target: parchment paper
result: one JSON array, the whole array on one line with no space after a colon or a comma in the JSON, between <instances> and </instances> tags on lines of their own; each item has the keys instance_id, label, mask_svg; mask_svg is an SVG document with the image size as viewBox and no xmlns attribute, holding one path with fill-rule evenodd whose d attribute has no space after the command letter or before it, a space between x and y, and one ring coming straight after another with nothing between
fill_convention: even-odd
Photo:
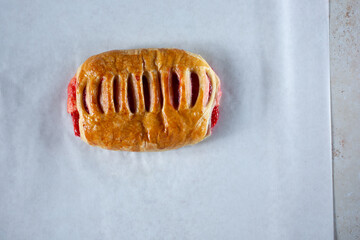
<instances>
[{"instance_id":1,"label":"parchment paper","mask_svg":"<svg viewBox=\"0 0 360 240\"><path fill-rule=\"evenodd\" d=\"M0 239L329 239L333 238L332 179L330 144L329 64L328 51L328 1L146 1L1 1L0 14L0 155ZM177 150L158 153L141 153L113 152L89 146L74 136L70 117L66 112L66 86L79 65L90 56L108 50L148 47L176 47L200 54L207 60L221 78L223 95L219 122L210 138L199 144Z\"/></svg>"}]
</instances>

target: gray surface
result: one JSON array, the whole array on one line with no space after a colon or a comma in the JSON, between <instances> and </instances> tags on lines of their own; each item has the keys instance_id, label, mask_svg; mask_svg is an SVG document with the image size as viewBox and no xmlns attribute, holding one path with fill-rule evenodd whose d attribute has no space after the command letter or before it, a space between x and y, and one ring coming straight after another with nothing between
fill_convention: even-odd
<instances>
[{"instance_id":1,"label":"gray surface","mask_svg":"<svg viewBox=\"0 0 360 240\"><path fill-rule=\"evenodd\" d=\"M359 128L360 120L360 1L354 0L331 0L330 19L330 37L331 71L332 110L333 146L334 176L335 214L337 239L344 240L360 239L360 126Z\"/></svg>"},{"instance_id":2,"label":"gray surface","mask_svg":"<svg viewBox=\"0 0 360 240\"><path fill-rule=\"evenodd\" d=\"M0 74L0 116L2 123L0 130L0 239L260 239L331 239L333 232L330 109L328 41L328 7L325 1L222 1L189 1L165 3L154 1L148 5L138 1L104 1L97 3L90 1L60 1L56 5L49 1L2 1L0 11ZM214 68L222 80L223 97L219 124L210 139L198 145L161 153L131 153L107 151L89 146L73 136L70 117L66 113L66 85L80 64L90 55L115 48L159 47L183 48L201 54Z\"/></svg>"}]
</instances>

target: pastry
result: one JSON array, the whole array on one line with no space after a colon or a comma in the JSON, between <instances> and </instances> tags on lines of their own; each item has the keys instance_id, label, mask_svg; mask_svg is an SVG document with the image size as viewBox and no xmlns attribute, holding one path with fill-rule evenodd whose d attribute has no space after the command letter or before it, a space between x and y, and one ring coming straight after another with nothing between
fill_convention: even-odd
<instances>
[{"instance_id":1,"label":"pastry","mask_svg":"<svg viewBox=\"0 0 360 240\"><path fill-rule=\"evenodd\" d=\"M89 144L112 150L137 151L158 151L178 148L190 144L195 144L209 136L218 119L219 103L221 95L219 78L208 64L201 56L178 49L136 49L134 50L115 50L103 53L90 57L79 67L75 76L71 80L68 86L68 93L67 110L72 116L75 134Z\"/></svg>"}]
</instances>

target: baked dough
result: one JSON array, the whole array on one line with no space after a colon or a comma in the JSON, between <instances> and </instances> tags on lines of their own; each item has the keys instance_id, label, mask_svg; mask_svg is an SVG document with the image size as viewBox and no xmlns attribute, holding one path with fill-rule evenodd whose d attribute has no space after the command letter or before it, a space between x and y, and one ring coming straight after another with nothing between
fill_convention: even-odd
<instances>
[{"instance_id":1,"label":"baked dough","mask_svg":"<svg viewBox=\"0 0 360 240\"><path fill-rule=\"evenodd\" d=\"M218 107L221 93L219 78L208 64L201 56L178 49L137 49L133 50L115 50L98 54L87 59L78 69L76 76L76 107L79 119L78 121L81 139L89 144L112 150L137 151L156 151L174 149L190 144L198 143L211 134L211 118L214 107ZM198 92L194 94L194 84L197 79Z\"/></svg>"}]
</instances>

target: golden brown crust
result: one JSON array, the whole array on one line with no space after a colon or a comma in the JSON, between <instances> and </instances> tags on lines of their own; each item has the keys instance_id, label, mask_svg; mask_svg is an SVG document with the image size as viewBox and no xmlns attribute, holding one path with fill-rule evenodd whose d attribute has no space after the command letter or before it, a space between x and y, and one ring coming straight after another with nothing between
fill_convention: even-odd
<instances>
[{"instance_id":1,"label":"golden brown crust","mask_svg":"<svg viewBox=\"0 0 360 240\"><path fill-rule=\"evenodd\" d=\"M194 144L202 140L211 133L209 126L212 110L215 104L220 82L217 76L204 59L197 55L179 49L138 49L134 50L116 50L103 53L93 56L86 60L79 68L76 75L77 83L76 96L78 109L80 117L79 122L81 138L89 144L112 150L141 151L157 151L177 148L189 144ZM191 87L190 76L192 72L198 74L200 85L197 101L194 106L190 108ZM179 81L179 106L176 110L172 103L172 92L169 85L173 73L177 74ZM147 112L145 108L142 80L143 74L148 78L150 93L150 108ZM136 100L136 111L132 113L129 107L127 94L129 81L132 81ZM213 91L208 97L210 79ZM83 100L84 91L86 91L86 103ZM87 105L89 113L85 110L85 104ZM114 91L114 87L118 87L119 91ZM163 99L161 104L161 94Z\"/></svg>"}]
</instances>

